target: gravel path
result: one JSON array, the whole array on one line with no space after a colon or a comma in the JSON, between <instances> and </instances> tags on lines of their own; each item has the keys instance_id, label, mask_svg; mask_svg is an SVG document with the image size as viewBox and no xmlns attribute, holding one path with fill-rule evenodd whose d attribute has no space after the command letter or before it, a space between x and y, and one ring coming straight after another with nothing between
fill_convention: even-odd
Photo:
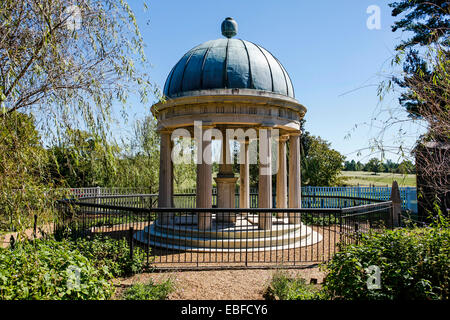
<instances>
[{"instance_id":1,"label":"gravel path","mask_svg":"<svg viewBox=\"0 0 450 320\"><path fill-rule=\"evenodd\" d=\"M150 279L157 283L170 278L174 281L176 288L174 292L170 294L169 300L262 300L264 291L276 270L272 269L248 269L244 270L220 270L198 271L180 271L157 273L147 273L139 274L129 278L123 279L118 279L118 289L116 293L117 300L124 290L128 287L137 282L147 283ZM306 279L308 284L312 278L317 279L317 283L322 283L325 273L317 267L302 269L282 269L294 276L300 276Z\"/></svg>"}]
</instances>

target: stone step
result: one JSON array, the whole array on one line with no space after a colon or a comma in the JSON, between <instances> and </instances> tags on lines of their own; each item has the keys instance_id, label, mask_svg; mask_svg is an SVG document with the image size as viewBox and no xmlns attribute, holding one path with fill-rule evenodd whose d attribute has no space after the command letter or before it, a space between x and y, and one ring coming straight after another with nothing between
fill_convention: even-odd
<instances>
[{"instance_id":1,"label":"stone step","mask_svg":"<svg viewBox=\"0 0 450 320\"><path fill-rule=\"evenodd\" d=\"M310 235L312 231L311 228L304 226L301 229L299 226L289 233L280 234L272 233L272 235L270 230L260 236L257 232L254 236L230 238L216 237L212 231L206 237L203 233L201 237L195 237L191 235L183 235L170 233L166 233L152 225L150 228L150 236L148 227L144 228L144 230L139 232L135 235L135 239L146 244L147 244L150 237L150 244L160 246L166 248L185 247L192 248L225 249L232 249L259 248L283 247L287 245L291 245Z\"/></svg>"},{"instance_id":2,"label":"stone step","mask_svg":"<svg viewBox=\"0 0 450 320\"><path fill-rule=\"evenodd\" d=\"M240 246L236 246L232 247L228 246L223 247L211 246L202 247L198 246L198 242L195 246L185 242L169 243L166 241L162 242L158 241L159 239L152 236L149 243L151 246L173 250L177 250L199 252L226 252L230 253L235 252L255 252L279 250L285 250L292 249L314 244L322 241L323 237L318 233L310 229L310 231L307 235L302 237L293 235L292 239L295 239L295 241L287 243L282 242L277 245L254 247L249 246L248 243L243 241L239 242ZM147 244L148 242L148 233L144 231L139 231L133 237L138 241ZM227 240L233 240L232 238Z\"/></svg>"},{"instance_id":3,"label":"stone step","mask_svg":"<svg viewBox=\"0 0 450 320\"><path fill-rule=\"evenodd\" d=\"M258 229L258 220L257 216L248 218L238 217L235 224L225 223L217 223L215 220L213 214L211 229L207 230L199 230L196 226L197 220L196 216L192 217L185 216L179 217L175 217L173 223L166 225L161 225L157 220L155 226L156 230L166 234L172 234L181 236L201 238L254 238L267 237L268 233L271 236L277 236L291 233L298 229L307 228L302 224L288 224L286 219L273 218L273 226L271 230Z\"/></svg>"}]
</instances>

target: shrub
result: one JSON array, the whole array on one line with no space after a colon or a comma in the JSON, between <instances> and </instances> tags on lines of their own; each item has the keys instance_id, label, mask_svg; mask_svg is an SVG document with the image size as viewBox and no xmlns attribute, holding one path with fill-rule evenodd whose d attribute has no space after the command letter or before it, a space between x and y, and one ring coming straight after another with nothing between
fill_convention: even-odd
<instances>
[{"instance_id":1,"label":"shrub","mask_svg":"<svg viewBox=\"0 0 450 320\"><path fill-rule=\"evenodd\" d=\"M271 282L265 291L263 295L266 300L277 300L275 299L284 300L317 300L322 298L320 290L316 288L312 285L306 284L305 279L301 278L292 278L287 274L283 272L278 272L273 275Z\"/></svg>"},{"instance_id":2,"label":"shrub","mask_svg":"<svg viewBox=\"0 0 450 320\"><path fill-rule=\"evenodd\" d=\"M170 278L165 281L159 284L155 284L152 279L147 284L141 283L137 283L127 289L123 295L123 300L162 300L167 299L168 294L174 291L174 283Z\"/></svg>"},{"instance_id":3,"label":"shrub","mask_svg":"<svg viewBox=\"0 0 450 320\"><path fill-rule=\"evenodd\" d=\"M323 290L327 297L333 299L449 299L450 241L450 232L448 228L435 227L423 228L388 230L381 233L375 233L363 236L359 245L352 244L342 248L341 252L336 253L326 267L328 274L324 281ZM368 289L367 281L369 276L366 270L371 265L378 266L381 272L380 276L381 284L381 289Z\"/></svg>"},{"instance_id":4,"label":"shrub","mask_svg":"<svg viewBox=\"0 0 450 320\"><path fill-rule=\"evenodd\" d=\"M320 214L307 213L306 214L302 214L301 218L302 222L306 225L310 225L327 226L339 223L339 219L336 215L332 214L318 213Z\"/></svg>"},{"instance_id":5,"label":"shrub","mask_svg":"<svg viewBox=\"0 0 450 320\"><path fill-rule=\"evenodd\" d=\"M95 236L91 238L78 239L73 245L73 248L77 250L93 262L94 266L98 268L107 267L113 277L124 276L140 272L142 271L144 262L146 256L144 250L138 247L134 247L133 256L132 260L130 256L130 250L128 240L124 239L118 240L103 236Z\"/></svg>"},{"instance_id":6,"label":"shrub","mask_svg":"<svg viewBox=\"0 0 450 320\"><path fill-rule=\"evenodd\" d=\"M109 299L114 291L114 285L107 280L112 277L107 268L96 268L89 259L73 248L72 244L67 241L45 240L28 241L17 243L14 249L0 249L0 299L18 299L22 300L29 299ZM79 286L76 281L75 274L79 274ZM70 271L76 269L76 273Z\"/></svg>"}]
</instances>

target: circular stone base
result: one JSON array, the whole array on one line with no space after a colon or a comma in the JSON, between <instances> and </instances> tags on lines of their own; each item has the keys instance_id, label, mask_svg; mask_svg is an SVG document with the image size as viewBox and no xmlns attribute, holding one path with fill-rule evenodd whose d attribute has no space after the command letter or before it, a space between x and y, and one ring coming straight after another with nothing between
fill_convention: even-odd
<instances>
[{"instance_id":1,"label":"circular stone base","mask_svg":"<svg viewBox=\"0 0 450 320\"><path fill-rule=\"evenodd\" d=\"M249 252L286 249L292 249L314 244L322 240L322 236L303 224L289 224L286 218L273 218L272 223L272 228L269 230L258 229L258 219L257 215L251 215L244 217L237 215L236 224L217 222L213 213L211 229L207 230L199 230L196 223L196 215L188 215L178 216L171 220L169 224L162 226L158 220L135 234L134 237L137 241L156 247L177 250L201 252Z\"/></svg>"}]
</instances>

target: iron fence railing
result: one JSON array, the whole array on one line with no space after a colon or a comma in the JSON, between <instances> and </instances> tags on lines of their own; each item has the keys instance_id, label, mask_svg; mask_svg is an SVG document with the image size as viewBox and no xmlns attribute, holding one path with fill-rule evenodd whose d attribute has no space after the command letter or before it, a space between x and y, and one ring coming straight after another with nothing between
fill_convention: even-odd
<instances>
[{"instance_id":1,"label":"iron fence railing","mask_svg":"<svg viewBox=\"0 0 450 320\"><path fill-rule=\"evenodd\" d=\"M60 218L55 225L55 233L61 235L66 232L73 237L84 237L90 235L107 235L114 238L126 238L146 250L147 264L163 268L184 267L191 268L214 267L296 266L327 261L338 251L338 243L346 244L357 241L361 233L391 226L390 216L392 204L390 201L376 202L372 199L304 196L308 207L296 209L256 208L239 209L231 208L220 208L198 209L193 204L191 194L174 196L174 202L179 201L178 205L190 204L190 207L164 208L157 208L157 194L138 194L136 195L104 196L59 201ZM204 229L199 226L199 215L211 221L210 228Z\"/></svg>"}]
</instances>

